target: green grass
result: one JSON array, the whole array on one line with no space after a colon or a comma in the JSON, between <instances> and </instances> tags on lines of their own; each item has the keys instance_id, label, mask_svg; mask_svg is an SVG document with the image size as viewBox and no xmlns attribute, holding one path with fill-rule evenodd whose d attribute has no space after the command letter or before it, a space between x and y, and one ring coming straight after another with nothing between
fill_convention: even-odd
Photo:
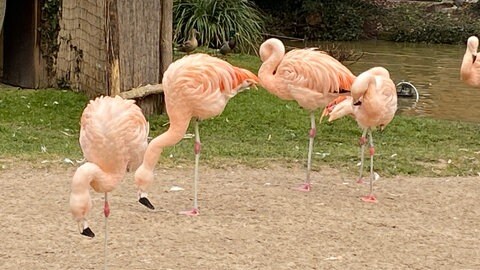
<instances>
[{"instance_id":1,"label":"green grass","mask_svg":"<svg viewBox=\"0 0 480 270\"><path fill-rule=\"evenodd\" d=\"M3 157L37 160L35 159L49 159L58 157L81 156L78 144L79 121L82 109L88 100L85 95L68 91L63 91L51 89L41 90L36 91L32 90L17 90L13 88L0 89L0 139L2 143L0 145L0 156Z\"/></svg>"},{"instance_id":2,"label":"green grass","mask_svg":"<svg viewBox=\"0 0 480 270\"><path fill-rule=\"evenodd\" d=\"M305 164L308 140L309 118L307 112L303 110L294 102L283 101L261 89L242 92L230 101L223 114L215 118L201 122L200 129L203 146L201 162L214 166L241 164L256 167L262 167L273 161L288 165L294 163ZM438 120L416 117L397 116L385 130L374 132L374 140L376 148L375 169L381 176L406 175L431 176L476 175L480 172L478 136L480 129L479 124ZM26 90L0 89L0 156L4 159L17 159L31 161L74 159L82 159L81 151L78 143L79 117L88 100L83 94L51 89L34 91ZM335 167L346 173L356 174L358 169L359 153L358 141L361 131L352 118L344 118L331 123L324 122L319 126L314 152L314 169L324 166ZM193 139L185 139L173 147L166 148L159 162L164 166L193 162ZM260 64L258 58L244 55L229 56L228 61L256 72ZM167 129L168 118L164 115L149 117L152 137L157 136ZM194 133L191 126L188 133Z\"/></svg>"}]
</instances>

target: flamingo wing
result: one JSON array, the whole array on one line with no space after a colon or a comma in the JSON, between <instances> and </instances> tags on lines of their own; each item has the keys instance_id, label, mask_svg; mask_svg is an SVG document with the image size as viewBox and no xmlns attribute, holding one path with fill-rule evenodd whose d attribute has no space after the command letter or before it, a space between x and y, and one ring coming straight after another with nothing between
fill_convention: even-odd
<instances>
[{"instance_id":1,"label":"flamingo wing","mask_svg":"<svg viewBox=\"0 0 480 270\"><path fill-rule=\"evenodd\" d=\"M380 101L383 108L383 112L379 121L379 125L385 126L392 121L394 116L397 109L397 96L395 84L393 82L389 77L382 77L379 86L380 89L379 94Z\"/></svg>"},{"instance_id":2,"label":"flamingo wing","mask_svg":"<svg viewBox=\"0 0 480 270\"><path fill-rule=\"evenodd\" d=\"M332 100L337 96L331 93L325 93L327 94L316 92L309 88L299 87L301 86L296 86L289 84L288 89L293 98L297 101L300 106L306 109L310 110L314 110L320 107L325 105L323 100Z\"/></svg>"},{"instance_id":3,"label":"flamingo wing","mask_svg":"<svg viewBox=\"0 0 480 270\"><path fill-rule=\"evenodd\" d=\"M140 163L147 144L148 125L139 107L135 105L133 100L125 100L119 97L100 97L90 102L85 109L81 118L80 144L85 157L88 161L96 164L105 171L110 172L124 172L130 162L136 166Z\"/></svg>"},{"instance_id":4,"label":"flamingo wing","mask_svg":"<svg viewBox=\"0 0 480 270\"><path fill-rule=\"evenodd\" d=\"M286 54L277 69L277 74L290 84L300 88L309 89L312 91L320 93L338 93L342 90L349 90L355 78L351 71L334 58L323 52L303 49L291 50Z\"/></svg>"},{"instance_id":5,"label":"flamingo wing","mask_svg":"<svg viewBox=\"0 0 480 270\"><path fill-rule=\"evenodd\" d=\"M221 113L225 107L229 99L236 95L238 92L258 83L258 79L256 75L247 70L235 67L223 60L204 54L192 54L174 62L165 73L163 81L165 91L167 106L167 110L173 111L185 106L189 108L187 113L202 119L212 117Z\"/></svg>"}]
</instances>

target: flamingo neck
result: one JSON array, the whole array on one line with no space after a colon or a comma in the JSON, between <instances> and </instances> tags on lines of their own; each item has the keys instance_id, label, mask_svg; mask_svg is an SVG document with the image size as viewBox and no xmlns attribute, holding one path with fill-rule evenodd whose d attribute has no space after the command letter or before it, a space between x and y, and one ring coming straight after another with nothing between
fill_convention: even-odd
<instances>
[{"instance_id":1,"label":"flamingo neck","mask_svg":"<svg viewBox=\"0 0 480 270\"><path fill-rule=\"evenodd\" d=\"M167 131L163 133L151 141L148 146L144 155L143 166L148 170L153 170L155 166L159 159L160 155L165 147L172 146L179 142L184 136L186 132L189 125L190 119L179 121L175 121L174 119L170 119L170 125Z\"/></svg>"},{"instance_id":2,"label":"flamingo neck","mask_svg":"<svg viewBox=\"0 0 480 270\"><path fill-rule=\"evenodd\" d=\"M463 80L468 80L471 76L472 75L471 70L473 66L473 56L471 51L467 48L467 50L463 58L463 59L460 72L462 81Z\"/></svg>"},{"instance_id":3,"label":"flamingo neck","mask_svg":"<svg viewBox=\"0 0 480 270\"><path fill-rule=\"evenodd\" d=\"M271 55L267 58L261 66L258 73L259 80L261 85L268 91L274 94L278 93L278 84L276 81L276 77L275 73L277 69L283 58L284 54L280 51L273 50Z\"/></svg>"}]
</instances>

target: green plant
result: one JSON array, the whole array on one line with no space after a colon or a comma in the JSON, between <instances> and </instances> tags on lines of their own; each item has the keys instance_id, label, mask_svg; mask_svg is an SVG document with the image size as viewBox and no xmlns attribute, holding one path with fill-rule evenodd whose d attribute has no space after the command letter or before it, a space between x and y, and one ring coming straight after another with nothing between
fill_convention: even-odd
<instances>
[{"instance_id":1,"label":"green plant","mask_svg":"<svg viewBox=\"0 0 480 270\"><path fill-rule=\"evenodd\" d=\"M365 33L366 27L370 24L375 25L379 9L374 5L362 0L335 1L330 1L304 0L302 7L302 16L304 16L306 21L305 32L305 36L311 39L326 40L357 40L366 35L371 35L371 33Z\"/></svg>"},{"instance_id":2,"label":"green plant","mask_svg":"<svg viewBox=\"0 0 480 270\"><path fill-rule=\"evenodd\" d=\"M463 11L449 13L439 12L428 12L415 6L403 4L386 11L388 15L383 23L386 31L391 33L391 40L401 42L415 42L438 43L450 44L463 43L470 35L475 35L480 27L480 22L473 16L471 8Z\"/></svg>"},{"instance_id":3,"label":"green plant","mask_svg":"<svg viewBox=\"0 0 480 270\"><path fill-rule=\"evenodd\" d=\"M188 38L190 30L194 28L199 32L199 43L204 46L210 46L219 48L224 41L229 39L229 33L232 31L238 33L237 40L237 47L240 52L245 53L255 53L258 49L259 45L262 40L262 34L264 27L263 20L260 12L252 2L247 0L224 0L220 1L212 0L175 0L173 9L174 25L174 43L180 43L183 39Z\"/></svg>"}]
</instances>

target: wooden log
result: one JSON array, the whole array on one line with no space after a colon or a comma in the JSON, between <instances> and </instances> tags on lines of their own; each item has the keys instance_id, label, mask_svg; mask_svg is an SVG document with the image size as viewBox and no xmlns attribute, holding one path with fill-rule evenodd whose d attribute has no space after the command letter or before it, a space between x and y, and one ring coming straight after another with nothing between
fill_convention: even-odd
<instances>
[{"instance_id":1,"label":"wooden log","mask_svg":"<svg viewBox=\"0 0 480 270\"><path fill-rule=\"evenodd\" d=\"M153 85L149 84L148 85L140 86L124 92L119 93L118 95L123 98L126 99L132 99L143 98L149 95L163 93L163 88L162 84L157 84Z\"/></svg>"}]
</instances>

